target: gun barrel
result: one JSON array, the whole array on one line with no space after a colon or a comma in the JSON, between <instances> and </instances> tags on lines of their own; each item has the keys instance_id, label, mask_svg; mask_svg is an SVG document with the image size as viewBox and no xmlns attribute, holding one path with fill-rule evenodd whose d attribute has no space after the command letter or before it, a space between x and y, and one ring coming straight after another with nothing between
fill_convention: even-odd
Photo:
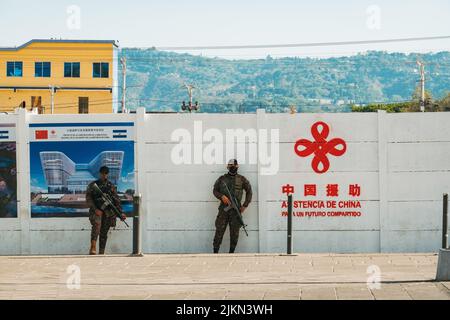
<instances>
[{"instance_id":1,"label":"gun barrel","mask_svg":"<svg viewBox=\"0 0 450 320\"><path fill-rule=\"evenodd\" d=\"M248 238L248 233L246 229L246 226L243 220L242 215L240 211L240 209L237 205L237 200L234 198L225 182L222 183L224 184L230 199L232 208L235 210L240 223L243 228L246 235Z\"/></svg>"},{"instance_id":2,"label":"gun barrel","mask_svg":"<svg viewBox=\"0 0 450 320\"><path fill-rule=\"evenodd\" d=\"M109 195L104 193L98 186L95 182L93 185L94 187L100 194L107 207L109 207L113 212L115 216L120 217L122 213L120 212L114 204L112 200L109 196ZM125 223L125 224L129 229L129 226L126 221L121 219L121 221Z\"/></svg>"}]
</instances>

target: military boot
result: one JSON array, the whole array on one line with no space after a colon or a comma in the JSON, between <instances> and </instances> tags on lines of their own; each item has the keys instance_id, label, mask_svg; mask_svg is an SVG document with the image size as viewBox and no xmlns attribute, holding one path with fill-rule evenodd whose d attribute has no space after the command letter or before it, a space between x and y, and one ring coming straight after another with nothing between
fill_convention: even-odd
<instances>
[{"instance_id":1,"label":"military boot","mask_svg":"<svg viewBox=\"0 0 450 320\"><path fill-rule=\"evenodd\" d=\"M219 253L219 248L213 248L213 252L216 254Z\"/></svg>"},{"instance_id":2,"label":"military boot","mask_svg":"<svg viewBox=\"0 0 450 320\"><path fill-rule=\"evenodd\" d=\"M96 240L91 240L91 246L89 251L89 255L96 255Z\"/></svg>"},{"instance_id":3,"label":"military boot","mask_svg":"<svg viewBox=\"0 0 450 320\"><path fill-rule=\"evenodd\" d=\"M106 240L104 239L100 239L99 249L99 253L100 255L104 255L105 251L106 244Z\"/></svg>"}]
</instances>

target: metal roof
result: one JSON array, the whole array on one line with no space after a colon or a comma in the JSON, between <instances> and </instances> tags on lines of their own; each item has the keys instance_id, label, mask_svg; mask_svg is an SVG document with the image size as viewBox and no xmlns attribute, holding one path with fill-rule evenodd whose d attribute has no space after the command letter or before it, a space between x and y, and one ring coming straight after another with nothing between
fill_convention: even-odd
<instances>
[{"instance_id":1,"label":"metal roof","mask_svg":"<svg viewBox=\"0 0 450 320\"><path fill-rule=\"evenodd\" d=\"M93 44L91 43L104 44L112 44L116 47L118 47L118 45L115 40L78 40L56 39L32 39L24 44L17 47L0 47L0 51L16 51L24 48L28 46L33 43L88 43Z\"/></svg>"}]
</instances>

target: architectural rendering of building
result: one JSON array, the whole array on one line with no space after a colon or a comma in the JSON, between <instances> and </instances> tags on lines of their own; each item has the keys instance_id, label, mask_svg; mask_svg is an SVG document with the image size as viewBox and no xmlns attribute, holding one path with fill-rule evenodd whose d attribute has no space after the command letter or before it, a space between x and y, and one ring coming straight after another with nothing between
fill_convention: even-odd
<instances>
[{"instance_id":1,"label":"architectural rendering of building","mask_svg":"<svg viewBox=\"0 0 450 320\"><path fill-rule=\"evenodd\" d=\"M41 163L49 193L84 193L89 183L97 179L98 173L101 166L108 166L110 170L108 179L117 186L120 178L123 164L124 151L104 151L100 153L89 163L76 163L63 153L55 151L40 152L40 157Z\"/></svg>"}]
</instances>

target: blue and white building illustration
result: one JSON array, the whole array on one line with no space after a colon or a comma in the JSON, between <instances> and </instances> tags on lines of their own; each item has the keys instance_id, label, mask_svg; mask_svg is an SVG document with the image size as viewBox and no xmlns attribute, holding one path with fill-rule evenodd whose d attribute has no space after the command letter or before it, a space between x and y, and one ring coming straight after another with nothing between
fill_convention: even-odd
<instances>
[{"instance_id":1,"label":"blue and white building illustration","mask_svg":"<svg viewBox=\"0 0 450 320\"><path fill-rule=\"evenodd\" d=\"M84 193L89 183L97 179L100 167L105 166L109 167L109 174L108 179L115 185L117 185L121 176L124 155L124 151L104 151L98 154L93 160L88 163L76 163L69 158L66 154L56 151L44 151L39 153L42 167L47 185L49 193Z\"/></svg>"}]
</instances>

